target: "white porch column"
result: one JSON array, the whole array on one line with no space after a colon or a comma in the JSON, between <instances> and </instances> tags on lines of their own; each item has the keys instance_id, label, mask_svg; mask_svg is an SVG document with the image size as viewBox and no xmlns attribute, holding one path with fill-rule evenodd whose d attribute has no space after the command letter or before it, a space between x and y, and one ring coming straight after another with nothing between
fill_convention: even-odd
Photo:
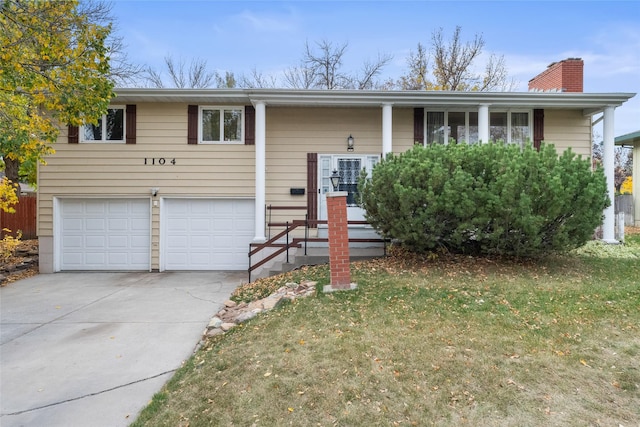
<instances>
[{"instance_id":1,"label":"white porch column","mask_svg":"<svg viewBox=\"0 0 640 427\"><path fill-rule=\"evenodd\" d=\"M392 152L392 104L383 104L382 109L382 153L383 159L387 154Z\"/></svg>"},{"instance_id":2,"label":"white porch column","mask_svg":"<svg viewBox=\"0 0 640 427\"><path fill-rule=\"evenodd\" d=\"M609 106L604 109L603 120L603 164L607 185L607 189L608 195L611 201L611 206L604 210L603 233L603 241L607 243L619 243L615 238L615 214L614 203L615 197L614 174L615 141L614 132L614 111L615 107Z\"/></svg>"},{"instance_id":3,"label":"white porch column","mask_svg":"<svg viewBox=\"0 0 640 427\"><path fill-rule=\"evenodd\" d=\"M488 143L490 138L489 127L489 104L480 104L478 110L478 136L479 142L484 143Z\"/></svg>"},{"instance_id":4,"label":"white porch column","mask_svg":"<svg viewBox=\"0 0 640 427\"><path fill-rule=\"evenodd\" d=\"M266 242L265 225L266 181L266 107L264 101L258 101L255 106L255 233L254 242Z\"/></svg>"}]
</instances>

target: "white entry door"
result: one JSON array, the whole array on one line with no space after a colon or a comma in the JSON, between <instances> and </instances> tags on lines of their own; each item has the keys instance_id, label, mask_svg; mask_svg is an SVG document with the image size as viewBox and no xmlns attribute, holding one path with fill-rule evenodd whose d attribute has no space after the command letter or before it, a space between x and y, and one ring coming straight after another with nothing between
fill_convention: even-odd
<instances>
[{"instance_id":1,"label":"white entry door","mask_svg":"<svg viewBox=\"0 0 640 427\"><path fill-rule=\"evenodd\" d=\"M319 214L321 220L327 220L326 203L326 193L333 191L330 178L334 170L337 170L340 176L340 183L337 191L347 191L347 212L348 220L355 221L359 221L364 220L364 210L358 206L358 202L357 185L359 176L362 169L366 170L370 175L373 168L379 161L380 155L320 155L318 176L320 181Z\"/></svg>"}]
</instances>

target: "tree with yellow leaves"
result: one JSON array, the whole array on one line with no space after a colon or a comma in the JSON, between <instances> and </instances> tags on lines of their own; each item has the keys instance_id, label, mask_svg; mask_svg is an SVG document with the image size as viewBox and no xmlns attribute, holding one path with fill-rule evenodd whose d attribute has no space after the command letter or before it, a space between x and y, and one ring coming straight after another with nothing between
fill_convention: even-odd
<instances>
[{"instance_id":1,"label":"tree with yellow leaves","mask_svg":"<svg viewBox=\"0 0 640 427\"><path fill-rule=\"evenodd\" d=\"M476 34L473 41L464 42L461 37L462 27L457 26L449 40L445 40L442 28L432 31L431 42L429 49L419 42L415 52L410 52L407 62L408 72L397 81L396 86L403 90L435 90L458 91L510 91L514 89L516 83L509 78L503 56L490 55L484 67L484 73L476 73L474 65L481 57L485 43L482 35Z\"/></svg>"},{"instance_id":2,"label":"tree with yellow leaves","mask_svg":"<svg viewBox=\"0 0 640 427\"><path fill-rule=\"evenodd\" d=\"M620 189L620 193L623 194L632 194L633 183L633 179L632 176L627 176L627 177L622 184Z\"/></svg>"},{"instance_id":3,"label":"tree with yellow leaves","mask_svg":"<svg viewBox=\"0 0 640 427\"><path fill-rule=\"evenodd\" d=\"M43 158L54 151L52 145L56 140L61 126L69 124L78 126L87 123L95 123L104 114L113 95L113 84L109 77L109 51L104 43L111 30L110 25L95 24L79 10L78 0L51 1L31 0L0 0L0 102L0 156L4 159L6 176L13 183L18 183L18 169L21 162L43 162Z\"/></svg>"},{"instance_id":4,"label":"tree with yellow leaves","mask_svg":"<svg viewBox=\"0 0 640 427\"><path fill-rule=\"evenodd\" d=\"M18 202L18 198L15 189L15 185L10 182L6 177L2 177L0 181L0 210L9 213L15 213L14 205Z\"/></svg>"}]
</instances>

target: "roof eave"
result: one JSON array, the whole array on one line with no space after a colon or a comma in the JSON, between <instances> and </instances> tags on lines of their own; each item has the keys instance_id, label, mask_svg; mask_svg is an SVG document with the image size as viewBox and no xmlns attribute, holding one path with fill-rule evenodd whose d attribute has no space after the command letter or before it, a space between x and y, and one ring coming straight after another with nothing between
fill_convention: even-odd
<instances>
[{"instance_id":1,"label":"roof eave","mask_svg":"<svg viewBox=\"0 0 640 427\"><path fill-rule=\"evenodd\" d=\"M126 103L131 102L179 102L200 104L205 103L254 103L263 102L270 106L351 106L355 107L378 106L386 104L402 107L417 107L440 106L452 107L488 104L494 107L529 108L582 108L586 114L593 114L600 111L607 106L620 106L636 93L560 93L538 92L464 92L430 91L381 91L258 89L125 89L114 89L116 96L114 102Z\"/></svg>"}]
</instances>

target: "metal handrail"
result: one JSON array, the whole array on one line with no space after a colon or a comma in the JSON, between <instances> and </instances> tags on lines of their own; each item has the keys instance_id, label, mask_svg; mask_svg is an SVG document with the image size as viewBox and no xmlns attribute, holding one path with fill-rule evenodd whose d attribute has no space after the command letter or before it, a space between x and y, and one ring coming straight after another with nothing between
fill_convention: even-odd
<instances>
[{"instance_id":1,"label":"metal handrail","mask_svg":"<svg viewBox=\"0 0 640 427\"><path fill-rule=\"evenodd\" d=\"M283 252L287 252L286 262L289 263L289 247L300 247L304 242L304 254L307 255L307 242L328 242L328 238L309 238L309 228L315 228L319 225L324 225L328 224L328 220L308 220L308 214L305 213L305 219L288 221L284 223L276 223L268 222L270 235L270 226L284 226L285 229L273 237L270 237L265 243L249 243L249 266L248 271L250 283L252 271L263 265ZM386 256L387 239L363 238L349 238L347 241L357 243L383 242L384 256ZM251 257L268 247L277 248L273 253L259 261L255 264L251 265ZM266 208L269 212L269 219L271 218L270 214L272 210L299 210L306 209L306 207L296 206L276 206L270 205ZM290 240L290 233L302 226L305 228L304 238L294 238ZM347 221L347 225L368 225L368 221L358 220ZM277 241L283 237L287 238L285 243L277 243Z\"/></svg>"}]
</instances>

